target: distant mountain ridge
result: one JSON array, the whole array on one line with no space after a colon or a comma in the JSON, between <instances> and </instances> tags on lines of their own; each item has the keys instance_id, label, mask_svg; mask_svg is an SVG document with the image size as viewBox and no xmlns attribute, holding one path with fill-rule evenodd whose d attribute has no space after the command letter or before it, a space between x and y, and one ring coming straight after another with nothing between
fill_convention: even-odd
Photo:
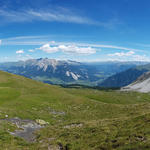
<instances>
[{"instance_id":1,"label":"distant mountain ridge","mask_svg":"<svg viewBox=\"0 0 150 150\"><path fill-rule=\"evenodd\" d=\"M71 80L86 79L88 78L87 73L82 64L78 62L72 61L58 61L54 59L50 59L44 58L46 59L39 58L41 59L32 59L25 61L13 62L0 64L0 69L7 71L11 73L22 75L31 78L35 78L35 79L39 77L48 78L58 78L62 80L73 81ZM78 66L80 66L80 69L78 69ZM79 74L81 75L78 75Z\"/></svg>"},{"instance_id":2,"label":"distant mountain ridge","mask_svg":"<svg viewBox=\"0 0 150 150\"><path fill-rule=\"evenodd\" d=\"M119 73L128 69L133 68L140 64L144 64L144 62L99 62L87 63L79 62L68 60L59 60L44 58L41 58L37 59L31 59L24 61L14 62L0 63L0 70L6 71L11 73L20 75L37 80L48 83L53 84L80 84L94 86L99 85L97 84L101 82L107 78L117 73Z\"/></svg>"},{"instance_id":3,"label":"distant mountain ridge","mask_svg":"<svg viewBox=\"0 0 150 150\"><path fill-rule=\"evenodd\" d=\"M133 68L131 68L122 72L116 74L109 77L105 80L99 84L99 86L104 87L123 87L128 85L135 81L136 81L136 79L145 73L149 71L150 71L150 64L147 64L143 65L137 66Z\"/></svg>"}]
</instances>

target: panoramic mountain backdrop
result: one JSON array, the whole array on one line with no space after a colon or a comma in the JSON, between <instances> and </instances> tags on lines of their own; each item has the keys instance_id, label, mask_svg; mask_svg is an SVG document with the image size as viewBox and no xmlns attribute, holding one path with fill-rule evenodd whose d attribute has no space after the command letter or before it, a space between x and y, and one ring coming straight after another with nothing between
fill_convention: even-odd
<instances>
[{"instance_id":1,"label":"panoramic mountain backdrop","mask_svg":"<svg viewBox=\"0 0 150 150\"><path fill-rule=\"evenodd\" d=\"M58 60L45 58L41 58L39 59L32 59L25 61L14 62L2 63L0 65L0 69L14 74L22 75L29 78L52 84L77 84L93 86L101 85L107 87L107 84L103 84L110 79L107 77L113 78L109 76L119 73L128 69L134 68L138 65L145 64L145 62L116 62L118 61L110 62L84 63L68 60L69 61L62 60ZM115 85L114 82L109 82L110 87L114 87L117 85L122 85L121 81L118 80L123 76L119 76L120 77L117 77L118 81ZM135 74L135 75L134 79L143 72L142 70L139 74ZM130 79L126 79L126 82L132 79L128 78ZM102 81L102 84L98 84L101 83Z\"/></svg>"}]
</instances>

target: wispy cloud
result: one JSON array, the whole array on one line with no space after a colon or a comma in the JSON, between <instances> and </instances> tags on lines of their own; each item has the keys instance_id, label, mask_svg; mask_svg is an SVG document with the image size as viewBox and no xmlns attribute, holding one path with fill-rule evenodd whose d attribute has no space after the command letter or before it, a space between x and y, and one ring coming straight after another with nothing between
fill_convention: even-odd
<instances>
[{"instance_id":1,"label":"wispy cloud","mask_svg":"<svg viewBox=\"0 0 150 150\"><path fill-rule=\"evenodd\" d=\"M147 51L143 49L138 49L126 47L114 45L112 45L106 44L108 45L98 44L83 43L71 42L56 42L48 40L53 38L51 36L47 36L41 35L43 36L26 36L14 37L3 39L1 40L3 41L2 44L5 45L34 45L34 46L41 45L49 44L53 46L64 45L66 46L75 45L79 47L91 47L99 49L103 48L108 49L124 50L127 51L132 51L136 52L134 51L140 52Z\"/></svg>"},{"instance_id":2,"label":"wispy cloud","mask_svg":"<svg viewBox=\"0 0 150 150\"><path fill-rule=\"evenodd\" d=\"M107 24L103 23L100 23L98 22L81 15L74 13L69 10L65 9L60 9L59 7L59 9L35 10L36 9L21 10L13 11L15 10L4 9L0 9L0 17L3 22L26 22L39 21L56 22L66 22L70 23L87 24L92 24L105 26Z\"/></svg>"},{"instance_id":3,"label":"wispy cloud","mask_svg":"<svg viewBox=\"0 0 150 150\"><path fill-rule=\"evenodd\" d=\"M49 39L54 36L52 36L48 35L50 36L40 35L42 36L23 36L11 37L3 39L2 38L3 44L4 45L41 45L49 42Z\"/></svg>"},{"instance_id":4,"label":"wispy cloud","mask_svg":"<svg viewBox=\"0 0 150 150\"><path fill-rule=\"evenodd\" d=\"M33 39L37 40L38 39L43 39L51 37L48 35L41 35L39 36L20 36L14 37L10 37L5 40L10 41L14 40L12 41L17 40L26 40L27 39L28 40Z\"/></svg>"},{"instance_id":5,"label":"wispy cloud","mask_svg":"<svg viewBox=\"0 0 150 150\"><path fill-rule=\"evenodd\" d=\"M104 27L110 29L111 29L118 25L123 24L116 18L112 18L105 21L97 20L95 20L89 17L79 13L81 11L75 10L77 11L70 9L56 6L54 7L37 9L37 8L25 8L14 10L3 7L0 8L0 16L1 24L4 23L16 23L31 22L38 21L53 22L72 23L81 24L94 25Z\"/></svg>"},{"instance_id":6,"label":"wispy cloud","mask_svg":"<svg viewBox=\"0 0 150 150\"><path fill-rule=\"evenodd\" d=\"M131 56L136 52L130 51L125 53L124 52L120 52L119 54L119 52L111 54L108 54L108 56L115 56L122 57L127 56Z\"/></svg>"},{"instance_id":7,"label":"wispy cloud","mask_svg":"<svg viewBox=\"0 0 150 150\"><path fill-rule=\"evenodd\" d=\"M119 46L113 45L107 45L93 44L89 44L89 46L97 47L104 48L116 49L121 50L134 51L143 51L145 50L139 49L131 48Z\"/></svg>"}]
</instances>

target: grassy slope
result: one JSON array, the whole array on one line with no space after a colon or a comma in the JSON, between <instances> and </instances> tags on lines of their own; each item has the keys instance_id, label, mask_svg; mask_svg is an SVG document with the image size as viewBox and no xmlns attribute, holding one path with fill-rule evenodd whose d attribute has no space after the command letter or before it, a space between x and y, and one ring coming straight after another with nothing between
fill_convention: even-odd
<instances>
[{"instance_id":1,"label":"grassy slope","mask_svg":"<svg viewBox=\"0 0 150 150\"><path fill-rule=\"evenodd\" d=\"M25 119L42 119L51 123L46 127L37 132L37 143L27 143L22 139L10 136L7 129L14 130L15 127L11 124L4 121L0 121L0 143L1 149L18 150L28 149L39 150L37 149L47 150L49 145L56 145L60 143L72 150L80 150L119 149L150 149L150 94L130 93L123 93L112 91L108 92L88 89L64 89L57 86L53 86L34 81L26 78L2 72L0 72L0 118L5 118L6 113L10 118L15 117L19 117ZM79 128L73 128L67 129L63 127L66 125L77 124L82 122L83 126ZM65 112L67 115L55 115L51 113L49 108L59 112ZM51 138L55 138L55 140L50 140Z\"/></svg>"}]
</instances>

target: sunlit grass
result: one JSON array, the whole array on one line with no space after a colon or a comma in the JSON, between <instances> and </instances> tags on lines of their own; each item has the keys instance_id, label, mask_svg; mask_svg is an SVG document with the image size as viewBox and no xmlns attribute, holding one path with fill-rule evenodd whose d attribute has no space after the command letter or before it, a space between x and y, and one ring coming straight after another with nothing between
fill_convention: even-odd
<instances>
[{"instance_id":1,"label":"sunlit grass","mask_svg":"<svg viewBox=\"0 0 150 150\"><path fill-rule=\"evenodd\" d=\"M35 143L28 143L22 139L9 134L8 130L14 130L15 126L2 120L0 122L0 143L1 149L10 149L15 150L29 149L33 150L40 149L46 150L49 146L54 147L61 143L65 147L72 150L92 150L107 149L105 150L114 149L150 149L150 118L150 94L131 93L116 91L105 91L89 89L72 89L62 88L58 86L53 86L14 75L6 73L0 72L0 118L4 119L7 114L8 118L19 117L23 119L30 119L34 120L38 119L42 119L50 123L46 127L36 132L37 140ZM66 124L68 126L73 124L81 124L81 127L65 128ZM62 112L65 114L57 113L52 113L52 110L58 112Z\"/></svg>"}]
</instances>

